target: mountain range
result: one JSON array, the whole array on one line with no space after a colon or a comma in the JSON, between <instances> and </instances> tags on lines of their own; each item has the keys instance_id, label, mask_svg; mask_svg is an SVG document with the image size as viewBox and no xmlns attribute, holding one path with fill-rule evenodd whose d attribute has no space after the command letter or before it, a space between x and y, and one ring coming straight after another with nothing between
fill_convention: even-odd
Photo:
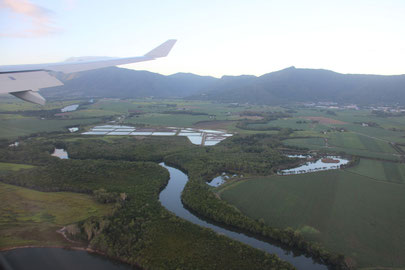
<instances>
[{"instance_id":1,"label":"mountain range","mask_svg":"<svg viewBox=\"0 0 405 270\"><path fill-rule=\"evenodd\" d=\"M99 98L103 97L116 98L142 98L146 97L198 99L226 102L269 104L273 105L300 102L308 102L331 101L341 103L354 103L362 105L373 104L405 104L405 75L383 76L379 75L343 74L321 69L305 69L290 67L279 71L268 73L258 77L250 75L232 76L224 76L220 79L208 76L201 76L189 73L178 73L167 76L146 71L139 71L113 67L67 75L61 74L55 74L65 85L57 87L44 89L40 92L46 97L81 98L86 97Z\"/></svg>"}]
</instances>

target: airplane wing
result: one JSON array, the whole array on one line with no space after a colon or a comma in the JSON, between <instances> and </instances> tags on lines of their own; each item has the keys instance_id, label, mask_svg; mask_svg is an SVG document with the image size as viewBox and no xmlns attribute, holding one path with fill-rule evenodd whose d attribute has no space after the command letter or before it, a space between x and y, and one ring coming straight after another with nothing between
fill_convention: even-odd
<instances>
[{"instance_id":1,"label":"airplane wing","mask_svg":"<svg viewBox=\"0 0 405 270\"><path fill-rule=\"evenodd\" d=\"M56 72L71 73L107 67L151 60L158 58L167 56L170 51L176 42L176 40L171 39L160 45L143 56L123 58L111 58L79 60L77 61L41 64L21 65L0 66L0 94L9 93L17 97L26 101L42 105L47 101L38 93L39 89L44 88L63 85L64 84L48 72Z\"/></svg>"}]
</instances>

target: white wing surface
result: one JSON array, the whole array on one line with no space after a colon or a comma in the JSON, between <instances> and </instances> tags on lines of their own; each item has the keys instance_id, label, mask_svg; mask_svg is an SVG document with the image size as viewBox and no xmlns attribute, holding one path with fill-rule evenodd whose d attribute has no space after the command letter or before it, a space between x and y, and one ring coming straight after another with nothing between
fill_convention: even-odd
<instances>
[{"instance_id":1,"label":"white wing surface","mask_svg":"<svg viewBox=\"0 0 405 270\"><path fill-rule=\"evenodd\" d=\"M9 93L23 100L43 105L45 104L45 99L37 93L38 89L62 85L64 84L48 72L57 72L70 73L96 69L113 66L152 60L158 58L167 56L170 51L176 42L176 40L170 39L143 56L123 58L108 58L55 63L24 65L20 65L0 66L0 94Z\"/></svg>"}]
</instances>

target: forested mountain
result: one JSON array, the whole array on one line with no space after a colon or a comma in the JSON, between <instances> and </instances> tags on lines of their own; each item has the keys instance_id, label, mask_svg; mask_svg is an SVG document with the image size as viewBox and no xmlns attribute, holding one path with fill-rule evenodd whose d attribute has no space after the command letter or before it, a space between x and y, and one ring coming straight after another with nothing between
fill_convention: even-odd
<instances>
[{"instance_id":1,"label":"forested mountain","mask_svg":"<svg viewBox=\"0 0 405 270\"><path fill-rule=\"evenodd\" d=\"M121 68L114 67L88 71L72 74L55 74L64 84L63 86L43 89L41 91L45 98L54 97L73 98L92 97L129 98L155 97L164 98L177 98L192 95L203 89L209 89L218 79L213 77L196 75L189 73L179 73L168 76L163 75L146 71L139 71Z\"/></svg>"},{"instance_id":2,"label":"forested mountain","mask_svg":"<svg viewBox=\"0 0 405 270\"><path fill-rule=\"evenodd\" d=\"M147 97L202 99L226 102L269 104L280 104L298 102L332 101L342 103L373 104L387 104L396 103L405 104L405 75L386 76L378 75L343 74L321 69L300 69L291 67L282 70L270 73L257 77L248 75L236 76L224 76L220 79L207 76L201 76L189 73L182 73L166 76L146 71L138 71L119 68L109 68L68 75L58 74L59 78L64 82L64 86L40 90L46 97L62 97L66 98L91 97L138 98Z\"/></svg>"},{"instance_id":3,"label":"forested mountain","mask_svg":"<svg viewBox=\"0 0 405 270\"><path fill-rule=\"evenodd\" d=\"M220 87L206 92L194 98L199 98L229 102L246 102L264 104L279 104L295 102L305 102L332 101L342 103L373 104L384 103L400 103L405 104L405 75L390 76L372 75L342 74L327 70L307 69L299 69L292 67L286 69L266 74L256 78L247 78L238 84L230 83L225 83Z\"/></svg>"}]
</instances>

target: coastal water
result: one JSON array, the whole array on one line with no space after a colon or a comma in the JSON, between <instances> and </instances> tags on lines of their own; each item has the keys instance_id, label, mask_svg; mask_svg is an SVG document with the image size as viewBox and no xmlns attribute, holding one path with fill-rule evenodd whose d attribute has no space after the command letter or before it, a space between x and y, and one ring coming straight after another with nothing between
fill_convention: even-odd
<instances>
[{"instance_id":1,"label":"coastal water","mask_svg":"<svg viewBox=\"0 0 405 270\"><path fill-rule=\"evenodd\" d=\"M315 262L310 258L303 256L294 256L293 252L286 251L277 246L248 235L244 233L232 230L223 226L213 224L213 222L209 222L198 217L184 207L181 201L181 194L188 180L188 176L179 170L161 163L160 165L167 169L170 174L170 179L168 184L164 190L160 193L159 200L164 207L178 216L200 226L212 229L218 233L225 235L231 238L262 250L269 253L278 255L282 259L294 265L297 269L308 270L318 270L322 269L324 270L329 269L325 266Z\"/></svg>"}]
</instances>

